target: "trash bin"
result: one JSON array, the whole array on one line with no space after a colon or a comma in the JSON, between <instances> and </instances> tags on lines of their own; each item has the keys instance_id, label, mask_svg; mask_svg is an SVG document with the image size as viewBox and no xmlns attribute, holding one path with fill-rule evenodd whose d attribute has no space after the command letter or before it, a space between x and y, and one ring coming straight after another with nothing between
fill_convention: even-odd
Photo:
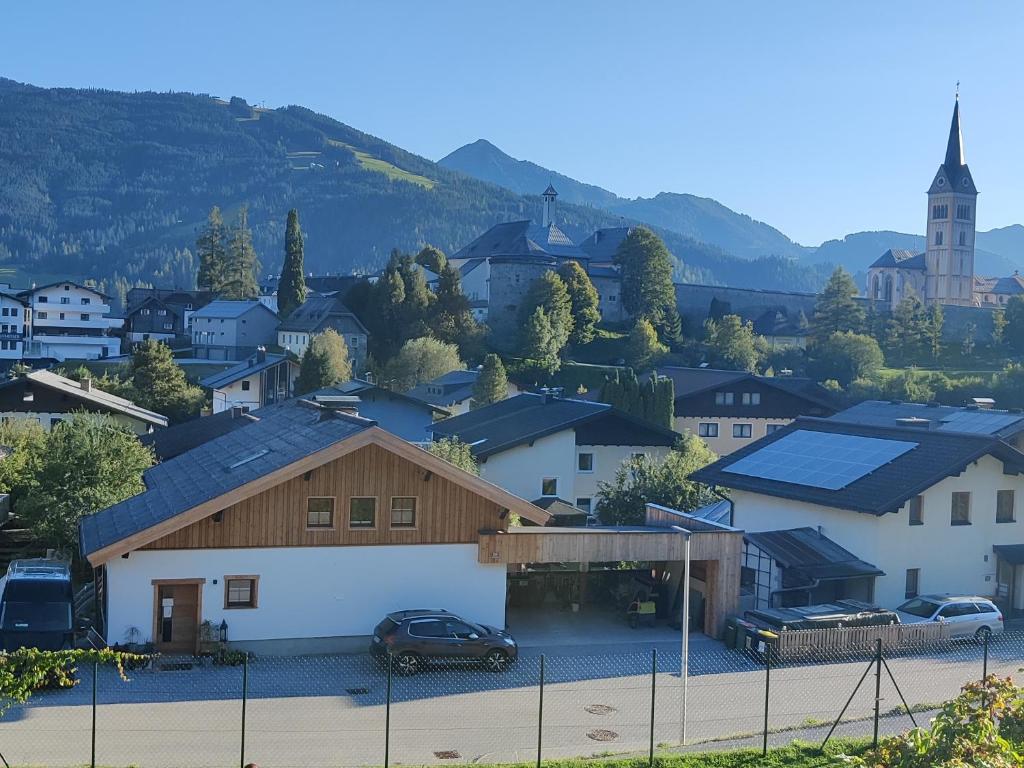
<instances>
[{"instance_id":1,"label":"trash bin","mask_svg":"<svg viewBox=\"0 0 1024 768\"><path fill-rule=\"evenodd\" d=\"M756 644L752 638L756 636L758 629L754 624L742 619L736 618L737 627L736 648L742 650L752 650Z\"/></svg>"},{"instance_id":2,"label":"trash bin","mask_svg":"<svg viewBox=\"0 0 1024 768\"><path fill-rule=\"evenodd\" d=\"M727 649L735 649L737 646L737 634L738 626L736 617L729 617L726 621L723 636L723 641Z\"/></svg>"}]
</instances>

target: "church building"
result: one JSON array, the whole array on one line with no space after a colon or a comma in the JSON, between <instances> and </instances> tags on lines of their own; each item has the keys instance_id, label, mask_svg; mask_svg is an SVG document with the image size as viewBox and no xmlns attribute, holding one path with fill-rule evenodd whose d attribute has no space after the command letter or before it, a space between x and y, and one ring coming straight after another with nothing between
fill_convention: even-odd
<instances>
[{"instance_id":1,"label":"church building","mask_svg":"<svg viewBox=\"0 0 1024 768\"><path fill-rule=\"evenodd\" d=\"M974 305L975 212L978 192L965 159L960 118L958 95L953 112L945 157L928 190L926 246L922 254L899 249L890 249L871 265L868 272L867 297L880 303L881 308L892 309L907 295L917 295L928 303L968 306Z\"/></svg>"}]
</instances>

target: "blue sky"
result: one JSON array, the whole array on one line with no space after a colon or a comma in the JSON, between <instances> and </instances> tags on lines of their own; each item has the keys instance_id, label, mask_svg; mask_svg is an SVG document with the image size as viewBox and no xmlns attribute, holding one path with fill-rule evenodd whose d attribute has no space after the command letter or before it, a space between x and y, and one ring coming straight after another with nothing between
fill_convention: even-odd
<instances>
[{"instance_id":1,"label":"blue sky","mask_svg":"<svg viewBox=\"0 0 1024 768\"><path fill-rule=\"evenodd\" d=\"M9 4L0 27L0 75L43 86L89 86L128 90L180 90L239 96L271 106L302 104L434 160L475 138L487 138L507 152L631 197L672 190L707 196L773 225L805 245L865 229L922 230L926 188L942 159L956 80L960 81L967 158L979 188L978 225L982 229L1022 222L1024 107L1024 3L1016 2L717 2L470 0L331 2L195 2L74 2Z\"/></svg>"}]
</instances>

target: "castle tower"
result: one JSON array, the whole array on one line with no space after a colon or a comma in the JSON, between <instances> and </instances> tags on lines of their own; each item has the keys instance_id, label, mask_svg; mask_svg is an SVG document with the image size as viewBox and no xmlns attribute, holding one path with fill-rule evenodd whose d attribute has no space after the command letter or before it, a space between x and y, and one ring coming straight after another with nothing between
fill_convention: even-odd
<instances>
[{"instance_id":1,"label":"castle tower","mask_svg":"<svg viewBox=\"0 0 1024 768\"><path fill-rule=\"evenodd\" d=\"M973 295L976 205L977 191L965 159L957 93L944 162L940 166L928 191L927 243L925 252L926 272L925 299L941 303L971 306Z\"/></svg>"},{"instance_id":2,"label":"castle tower","mask_svg":"<svg viewBox=\"0 0 1024 768\"><path fill-rule=\"evenodd\" d=\"M555 200L558 194L550 183L542 194L543 200L543 217L542 226L546 228L553 223L553 212Z\"/></svg>"}]
</instances>

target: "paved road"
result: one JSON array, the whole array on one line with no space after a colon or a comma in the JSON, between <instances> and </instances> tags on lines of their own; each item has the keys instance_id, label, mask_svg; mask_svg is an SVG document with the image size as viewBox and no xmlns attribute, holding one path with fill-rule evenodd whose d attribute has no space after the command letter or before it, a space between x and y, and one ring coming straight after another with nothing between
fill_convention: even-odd
<instances>
[{"instance_id":1,"label":"paved road","mask_svg":"<svg viewBox=\"0 0 1024 768\"><path fill-rule=\"evenodd\" d=\"M264 767L377 765L383 762L386 675L366 657L259 658L250 663L246 756ZM102 670L97 689L97 762L110 766L137 765L143 768L221 767L237 764L240 750L241 668L207 668L137 671L125 684L110 670ZM446 668L392 681L390 761L408 764L450 762L534 760L537 748L539 653L529 652L508 672L497 676L477 669ZM651 700L651 654L648 648L590 646L573 651L565 648L546 656L543 730L544 756L553 757L645 750L649 739ZM694 652L688 686L687 740L693 742L742 737L761 732L765 671L741 653L708 648ZM85 669L82 685L73 690L40 693L28 706L12 708L0 721L0 750L12 766L68 766L89 763L92 675ZM783 743L798 735L820 735L820 724L836 716L868 665L864 660L824 665L796 665L772 671L770 726L790 730L772 735L772 743ZM889 660L892 671L911 705L939 702L955 694L964 682L981 676L980 650L975 644L960 644L930 656ZM655 687L655 742L665 747L679 742L682 688L678 674L678 650L660 647ZM1024 637L994 646L989 671L1014 675L1023 663ZM869 675L847 714L861 719L871 714L874 679ZM901 702L887 678L882 684L883 710L891 710ZM843 727L844 734L869 735L871 724L866 720ZM907 717L886 719L888 731L910 727Z\"/></svg>"}]
</instances>

